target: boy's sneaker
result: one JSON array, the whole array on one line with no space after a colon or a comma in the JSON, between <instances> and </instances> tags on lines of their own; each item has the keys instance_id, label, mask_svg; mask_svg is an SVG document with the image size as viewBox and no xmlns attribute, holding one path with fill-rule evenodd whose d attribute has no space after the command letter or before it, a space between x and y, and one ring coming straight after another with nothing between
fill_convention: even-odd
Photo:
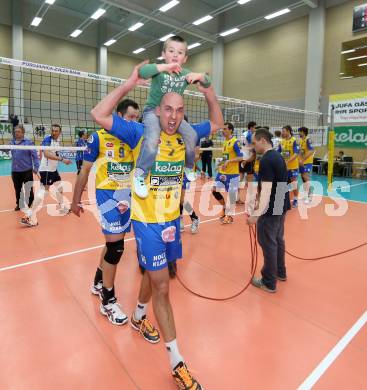
<instances>
[{"instance_id":1,"label":"boy's sneaker","mask_svg":"<svg viewBox=\"0 0 367 390\"><path fill-rule=\"evenodd\" d=\"M147 198L148 194L148 190L146 185L145 183L145 179L143 175L135 176L134 174L133 179L133 189L137 196L143 199Z\"/></svg>"},{"instance_id":2,"label":"boy's sneaker","mask_svg":"<svg viewBox=\"0 0 367 390\"><path fill-rule=\"evenodd\" d=\"M184 168L184 172L186 176L187 180L191 182L196 180L196 175L194 170L186 167Z\"/></svg>"},{"instance_id":3,"label":"boy's sneaker","mask_svg":"<svg viewBox=\"0 0 367 390\"><path fill-rule=\"evenodd\" d=\"M193 234L197 234L199 230L200 219L198 218L196 218L192 220L191 228L189 229L191 229L191 233Z\"/></svg>"},{"instance_id":4,"label":"boy's sneaker","mask_svg":"<svg viewBox=\"0 0 367 390\"><path fill-rule=\"evenodd\" d=\"M183 222L183 218L181 215L180 220L180 231L181 233L184 232L185 228L184 221Z\"/></svg>"},{"instance_id":5,"label":"boy's sneaker","mask_svg":"<svg viewBox=\"0 0 367 390\"><path fill-rule=\"evenodd\" d=\"M131 325L134 330L139 331L144 338L146 340L149 342L154 344L159 342L160 340L160 336L158 331L144 315L141 320L136 320L135 317L135 313L133 313L130 320Z\"/></svg>"},{"instance_id":6,"label":"boy's sneaker","mask_svg":"<svg viewBox=\"0 0 367 390\"><path fill-rule=\"evenodd\" d=\"M186 365L184 362L180 362L173 370L172 375L175 380L177 385L180 390L203 390L203 387L198 383L196 379L193 378Z\"/></svg>"},{"instance_id":7,"label":"boy's sneaker","mask_svg":"<svg viewBox=\"0 0 367 390\"><path fill-rule=\"evenodd\" d=\"M92 285L90 291L91 289L92 294L97 295L102 299L102 292L103 282L101 281L96 284L94 284Z\"/></svg>"},{"instance_id":8,"label":"boy's sneaker","mask_svg":"<svg viewBox=\"0 0 367 390\"><path fill-rule=\"evenodd\" d=\"M251 283L252 285L265 291L270 293L274 293L277 291L275 287L275 289L271 289L269 288L263 283L262 278L257 277L253 277L251 281Z\"/></svg>"},{"instance_id":9,"label":"boy's sneaker","mask_svg":"<svg viewBox=\"0 0 367 390\"><path fill-rule=\"evenodd\" d=\"M123 313L120 307L120 304L117 303L116 298L112 298L107 305L103 305L103 303L100 304L100 312L108 318L110 322L116 325L123 325L127 323L128 319L128 318L125 313Z\"/></svg>"}]
</instances>

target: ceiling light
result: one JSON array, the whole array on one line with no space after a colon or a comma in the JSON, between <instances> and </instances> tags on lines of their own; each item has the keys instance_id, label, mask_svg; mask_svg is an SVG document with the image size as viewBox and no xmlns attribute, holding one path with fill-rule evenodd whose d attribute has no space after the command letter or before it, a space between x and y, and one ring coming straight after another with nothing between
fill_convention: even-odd
<instances>
[{"instance_id":1,"label":"ceiling light","mask_svg":"<svg viewBox=\"0 0 367 390\"><path fill-rule=\"evenodd\" d=\"M350 50L346 50L341 52L341 54L345 54L355 52L356 50L357 49L352 49Z\"/></svg>"},{"instance_id":2,"label":"ceiling light","mask_svg":"<svg viewBox=\"0 0 367 390\"><path fill-rule=\"evenodd\" d=\"M32 26L37 26L41 23L42 19L43 18L38 17L34 17L34 18L31 23Z\"/></svg>"},{"instance_id":3,"label":"ceiling light","mask_svg":"<svg viewBox=\"0 0 367 390\"><path fill-rule=\"evenodd\" d=\"M214 18L210 15L207 15L193 22L194 25L199 25L208 21Z\"/></svg>"},{"instance_id":4,"label":"ceiling light","mask_svg":"<svg viewBox=\"0 0 367 390\"><path fill-rule=\"evenodd\" d=\"M347 58L348 61L360 59L367 58L367 55L364 55L362 56L355 57Z\"/></svg>"},{"instance_id":5,"label":"ceiling light","mask_svg":"<svg viewBox=\"0 0 367 390\"><path fill-rule=\"evenodd\" d=\"M202 43L197 42L193 44L192 44L187 47L188 50L195 48L202 45L200 44Z\"/></svg>"},{"instance_id":6,"label":"ceiling light","mask_svg":"<svg viewBox=\"0 0 367 390\"><path fill-rule=\"evenodd\" d=\"M234 28L229 30L228 30L224 32L220 33L220 35L224 37L225 36L232 34L239 31L239 29L238 28Z\"/></svg>"},{"instance_id":7,"label":"ceiling light","mask_svg":"<svg viewBox=\"0 0 367 390\"><path fill-rule=\"evenodd\" d=\"M285 8L285 9L278 11L274 13L270 14L266 16L265 15L265 19L269 20L285 14L290 12L290 9L289 8Z\"/></svg>"},{"instance_id":8,"label":"ceiling light","mask_svg":"<svg viewBox=\"0 0 367 390\"><path fill-rule=\"evenodd\" d=\"M165 12L172 8L181 2L177 0L173 0L171 1L160 8L159 7L159 11L164 12Z\"/></svg>"},{"instance_id":9,"label":"ceiling light","mask_svg":"<svg viewBox=\"0 0 367 390\"><path fill-rule=\"evenodd\" d=\"M139 22L135 24L128 29L130 31L134 31L138 29L144 25L143 23Z\"/></svg>"},{"instance_id":10,"label":"ceiling light","mask_svg":"<svg viewBox=\"0 0 367 390\"><path fill-rule=\"evenodd\" d=\"M238 4L241 5L248 3L248 2L252 0L238 0Z\"/></svg>"},{"instance_id":11,"label":"ceiling light","mask_svg":"<svg viewBox=\"0 0 367 390\"><path fill-rule=\"evenodd\" d=\"M55 3L55 0L45 0L45 3L51 5Z\"/></svg>"},{"instance_id":12,"label":"ceiling light","mask_svg":"<svg viewBox=\"0 0 367 390\"><path fill-rule=\"evenodd\" d=\"M158 59L156 60L163 60L163 57L161 56L156 58Z\"/></svg>"},{"instance_id":13,"label":"ceiling light","mask_svg":"<svg viewBox=\"0 0 367 390\"><path fill-rule=\"evenodd\" d=\"M164 42L165 41L170 38L174 36L174 34L168 34L164 36L165 37L160 38L160 41Z\"/></svg>"},{"instance_id":14,"label":"ceiling light","mask_svg":"<svg viewBox=\"0 0 367 390\"><path fill-rule=\"evenodd\" d=\"M91 17L92 19L96 20L106 12L106 10L105 9L99 8L98 10L93 13Z\"/></svg>"},{"instance_id":15,"label":"ceiling light","mask_svg":"<svg viewBox=\"0 0 367 390\"><path fill-rule=\"evenodd\" d=\"M361 63L363 64L358 64L359 67L366 66L367 66L367 63Z\"/></svg>"},{"instance_id":16,"label":"ceiling light","mask_svg":"<svg viewBox=\"0 0 367 390\"><path fill-rule=\"evenodd\" d=\"M343 76L345 77L340 77L340 79L349 79L355 77L353 76Z\"/></svg>"},{"instance_id":17,"label":"ceiling light","mask_svg":"<svg viewBox=\"0 0 367 390\"><path fill-rule=\"evenodd\" d=\"M75 38L79 36L82 32L82 30L78 29L75 30L69 35L74 38Z\"/></svg>"},{"instance_id":18,"label":"ceiling light","mask_svg":"<svg viewBox=\"0 0 367 390\"><path fill-rule=\"evenodd\" d=\"M115 39L111 39L104 43L105 46L109 46L113 44L118 40Z\"/></svg>"},{"instance_id":19,"label":"ceiling light","mask_svg":"<svg viewBox=\"0 0 367 390\"><path fill-rule=\"evenodd\" d=\"M340 72L339 75L344 75L344 72Z\"/></svg>"},{"instance_id":20,"label":"ceiling light","mask_svg":"<svg viewBox=\"0 0 367 390\"><path fill-rule=\"evenodd\" d=\"M134 51L133 52L134 54L138 54L146 50L145 48L139 48Z\"/></svg>"}]
</instances>

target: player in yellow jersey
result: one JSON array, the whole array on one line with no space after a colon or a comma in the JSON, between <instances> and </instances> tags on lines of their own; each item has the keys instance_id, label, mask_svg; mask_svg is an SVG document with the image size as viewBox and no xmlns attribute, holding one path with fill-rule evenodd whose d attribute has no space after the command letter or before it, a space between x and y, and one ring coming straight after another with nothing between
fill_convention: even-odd
<instances>
[{"instance_id":1,"label":"player in yellow jersey","mask_svg":"<svg viewBox=\"0 0 367 390\"><path fill-rule=\"evenodd\" d=\"M298 157L300 152L298 143L293 135L293 131L291 126L287 125L282 128L282 139L280 144L278 150L281 154L286 162L288 173L288 180L290 185L293 192L293 197L292 206L297 208L298 204L298 184L299 162Z\"/></svg>"},{"instance_id":2,"label":"player in yellow jersey","mask_svg":"<svg viewBox=\"0 0 367 390\"><path fill-rule=\"evenodd\" d=\"M315 152L313 147L312 142L308 135L308 131L309 131L307 127L302 127L298 129L300 137L300 152L299 163L300 167L299 170L302 178L304 190L305 194L304 201L307 204L311 202L312 195L312 191L310 185L310 173L312 172L313 162L313 157Z\"/></svg>"},{"instance_id":3,"label":"player in yellow jersey","mask_svg":"<svg viewBox=\"0 0 367 390\"><path fill-rule=\"evenodd\" d=\"M234 128L233 124L229 122L225 122L223 129L223 132L225 139L223 146L223 156L222 160L219 164L215 184L212 191L214 197L223 207L223 213L219 220L223 224L233 223L233 216L235 212L235 207L239 183L239 162L243 160L243 156L241 149L240 141L235 138L233 134ZM224 196L217 190L223 188L228 194L227 206L225 203Z\"/></svg>"},{"instance_id":4,"label":"player in yellow jersey","mask_svg":"<svg viewBox=\"0 0 367 390\"><path fill-rule=\"evenodd\" d=\"M147 178L148 188L148 195L146 199L141 199L132 191L132 219L137 245L139 262L146 270L143 276L139 294L139 300L145 310L151 298L153 302L153 309L169 355L172 373L179 389L201 390L202 386L192 377L178 348L173 313L169 295L169 276L167 270L168 262L181 258L182 254L182 246L180 237L179 214L179 207L183 173L185 162L185 146L181 136L177 132L184 115L184 104L182 95L174 93L169 93L164 95L155 113L159 116L161 130L159 148L153 165ZM119 86L103 99L91 112L93 119L102 126L138 152L141 145L145 125L133 122L129 122L115 115L112 115L113 107L140 82L138 70L143 65L139 63L125 83ZM200 140L222 126L223 118L221 110L212 87L204 88L198 83L197 88L204 94L208 107L210 120L197 125L192 126ZM131 320L133 324L135 319L133 314Z\"/></svg>"},{"instance_id":5,"label":"player in yellow jersey","mask_svg":"<svg viewBox=\"0 0 367 390\"><path fill-rule=\"evenodd\" d=\"M117 266L122 256L124 249L124 235L131 230L130 215L130 173L133 168L134 160L131 148L103 129L101 129L91 135L88 140L87 145L88 149L84 152L82 168L76 182L71 209L78 217L83 210L80 204L82 192L86 185L91 168L95 163L96 171L96 195L97 205L100 216L102 231L105 237L106 245L102 252L99 265L97 269L91 289L92 293L101 297L100 312L108 318L113 324L120 325L127 323L128 317L121 309L115 296L114 283ZM117 115L131 121L137 121L139 113L139 105L132 100L124 99L117 107ZM157 332L156 341L160 340Z\"/></svg>"}]
</instances>

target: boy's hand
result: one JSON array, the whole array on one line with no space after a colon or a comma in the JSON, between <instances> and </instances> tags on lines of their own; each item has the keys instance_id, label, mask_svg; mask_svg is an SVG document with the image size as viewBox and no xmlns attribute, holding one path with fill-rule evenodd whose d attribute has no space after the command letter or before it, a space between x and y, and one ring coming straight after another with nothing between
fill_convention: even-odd
<instances>
[{"instance_id":1,"label":"boy's hand","mask_svg":"<svg viewBox=\"0 0 367 390\"><path fill-rule=\"evenodd\" d=\"M197 73L191 72L186 75L186 79L189 84L192 84L196 82L204 82L204 75L201 73Z\"/></svg>"},{"instance_id":2,"label":"boy's hand","mask_svg":"<svg viewBox=\"0 0 367 390\"><path fill-rule=\"evenodd\" d=\"M161 64L158 66L163 67L163 71L165 71L169 73L174 73L178 74L182 72L182 68L180 64L176 63L172 63L168 64Z\"/></svg>"}]
</instances>

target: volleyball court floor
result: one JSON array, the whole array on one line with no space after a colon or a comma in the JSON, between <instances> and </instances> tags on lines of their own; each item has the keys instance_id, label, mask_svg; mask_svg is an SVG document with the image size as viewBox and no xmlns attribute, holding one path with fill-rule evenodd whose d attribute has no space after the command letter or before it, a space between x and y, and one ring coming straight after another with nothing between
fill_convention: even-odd
<instances>
[{"instance_id":1,"label":"volleyball court floor","mask_svg":"<svg viewBox=\"0 0 367 390\"><path fill-rule=\"evenodd\" d=\"M104 242L98 223L93 213L95 206L93 200L80 219L73 215L52 218L55 201L49 197L39 215L38 228L24 228L19 223L20 213L14 212L14 195L10 177L3 176L0 180L2 190L0 196L1 246L0 275L0 373L0 389L135 389L172 390L177 387L170 376L168 359L163 342L152 346L128 325L120 327L112 325L99 311L98 300L89 290ZM201 299L187 292L176 279L171 282L171 296L176 322L178 343L191 371L207 390L310 389L367 389L367 303L367 245L354 251L319 261L298 260L286 255L288 281L278 283L278 293L270 294L251 286L237 298L222 302ZM188 227L183 235L184 258L178 262L179 275L186 285L197 292L212 297L224 297L234 295L248 282L251 270L250 240L243 206L238 206L234 224L222 226L212 209L215 204L210 194L210 186L199 179L195 190L189 194L201 219L200 230L197 235L191 235ZM301 205L309 219L302 218L299 210L289 211L286 221L286 250L300 257L311 258L327 255L348 249L366 241L367 204L357 199L367 199L367 183L360 180L348 195L358 201L349 200L344 216L326 216L330 207L346 207L327 197L321 197L319 206L307 209ZM131 232L127 236L123 258L118 268L115 287L119 301L128 316L134 311L141 276L137 266L135 241ZM63 173L62 179L74 183L75 173ZM83 197L93 194L93 181ZM262 264L262 253L259 249L258 272ZM148 315L156 323L150 304ZM71 200L71 192L66 192L65 197ZM203 215L208 207L212 215ZM185 215L185 221L188 226L190 219Z\"/></svg>"}]
</instances>

